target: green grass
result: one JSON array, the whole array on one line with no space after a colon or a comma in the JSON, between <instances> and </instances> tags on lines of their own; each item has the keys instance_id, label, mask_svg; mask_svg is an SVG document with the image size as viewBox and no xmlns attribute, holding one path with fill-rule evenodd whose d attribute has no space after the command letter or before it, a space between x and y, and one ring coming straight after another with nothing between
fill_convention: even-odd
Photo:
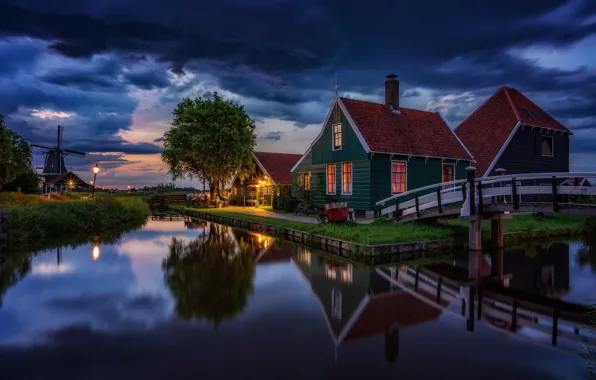
<instances>
[{"instance_id":1,"label":"green grass","mask_svg":"<svg viewBox=\"0 0 596 380\"><path fill-rule=\"evenodd\" d=\"M350 222L335 224L328 223L320 224L315 224L292 221L269 217L257 216L228 211L224 209L197 209L178 206L180 210L195 210L208 213L264 223L343 240L367 245L454 239L466 236L467 222L457 220L443 221L437 226L414 223L402 224L394 224L382 219L378 219L369 224L361 224ZM586 233L588 217L575 215L556 214L554 218L536 219L530 215L516 215L512 218L504 221L504 232L516 233L515 239L562 236L568 237L580 235ZM483 221L483 229L488 237L490 233L490 221Z\"/></svg>"},{"instance_id":2,"label":"green grass","mask_svg":"<svg viewBox=\"0 0 596 380\"><path fill-rule=\"evenodd\" d=\"M325 223L321 224L306 223L268 217L257 216L240 213L226 211L225 209L197 209L182 207L181 208L187 210L195 210L208 213L264 223L343 240L365 244L376 244L404 242L438 240L447 239L452 236L452 229L448 227L433 227L412 223L400 225L396 225L389 223L377 223L365 225L351 222L346 222L338 224Z\"/></svg>"},{"instance_id":3,"label":"green grass","mask_svg":"<svg viewBox=\"0 0 596 380\"><path fill-rule=\"evenodd\" d=\"M9 214L9 245L14 246L41 246L49 240L76 235L98 235L106 231L111 231L126 226L136 225L141 226L146 220L150 214L149 206L144 200L135 197L118 199L106 196L102 196L92 200L61 202L48 202L24 207L20 206L7 207L3 209Z\"/></svg>"},{"instance_id":4,"label":"green grass","mask_svg":"<svg viewBox=\"0 0 596 380\"><path fill-rule=\"evenodd\" d=\"M585 233L586 227L586 223L589 217L580 215L557 214L552 218L546 218L538 219L529 214L523 214L521 215L514 215L513 218L504 220L503 227L505 233L517 233L522 238L529 238L559 236L577 236ZM456 220L449 220L439 223L444 226L465 230L468 222ZM491 225L489 219L482 222L483 233L490 234Z\"/></svg>"},{"instance_id":5,"label":"green grass","mask_svg":"<svg viewBox=\"0 0 596 380\"><path fill-rule=\"evenodd\" d=\"M272 206L259 206L260 209L270 212L281 214L286 214L289 212L285 210L279 210L275 209L274 210Z\"/></svg>"}]
</instances>

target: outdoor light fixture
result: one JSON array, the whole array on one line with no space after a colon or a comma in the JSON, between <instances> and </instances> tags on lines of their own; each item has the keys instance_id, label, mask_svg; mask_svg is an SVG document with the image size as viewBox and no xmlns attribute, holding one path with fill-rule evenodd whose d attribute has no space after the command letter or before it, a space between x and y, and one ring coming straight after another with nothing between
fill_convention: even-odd
<instances>
[{"instance_id":1,"label":"outdoor light fixture","mask_svg":"<svg viewBox=\"0 0 596 380\"><path fill-rule=\"evenodd\" d=\"M92 193L91 197L93 198L94 196L96 180L96 177L100 170L100 168L97 163L93 168L94 176L94 178L92 182L91 183L93 186Z\"/></svg>"},{"instance_id":2,"label":"outdoor light fixture","mask_svg":"<svg viewBox=\"0 0 596 380\"><path fill-rule=\"evenodd\" d=\"M98 260L100 256L100 249L98 245L94 245L92 252L93 261L94 260Z\"/></svg>"}]
</instances>

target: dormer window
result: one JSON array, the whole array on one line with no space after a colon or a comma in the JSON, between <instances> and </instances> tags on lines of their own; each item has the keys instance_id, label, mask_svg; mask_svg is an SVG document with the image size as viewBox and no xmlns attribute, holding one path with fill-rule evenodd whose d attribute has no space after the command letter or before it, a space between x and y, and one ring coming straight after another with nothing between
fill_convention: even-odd
<instances>
[{"instance_id":1,"label":"dormer window","mask_svg":"<svg viewBox=\"0 0 596 380\"><path fill-rule=\"evenodd\" d=\"M340 150L342 147L342 125L343 124L339 123L337 124L333 124L332 128L333 134L333 150Z\"/></svg>"}]
</instances>

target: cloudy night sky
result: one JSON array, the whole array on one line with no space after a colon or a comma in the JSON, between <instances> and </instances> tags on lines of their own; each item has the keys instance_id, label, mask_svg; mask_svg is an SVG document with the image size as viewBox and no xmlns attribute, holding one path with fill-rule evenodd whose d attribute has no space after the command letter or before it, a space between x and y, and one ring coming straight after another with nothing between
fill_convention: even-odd
<instances>
[{"instance_id":1,"label":"cloudy night sky","mask_svg":"<svg viewBox=\"0 0 596 380\"><path fill-rule=\"evenodd\" d=\"M89 152L87 158L67 158L67 163L86 180L91 179L91 166L98 161L103 168L99 186L153 185L170 179L160 159L160 138L168 127L174 106L183 96L208 96L215 91L244 105L257 124L258 150L294 153L303 153L318 133L335 94L335 73L339 76L340 95L382 102L385 74L399 74L402 106L439 111L453 128L503 84L517 88L574 132L571 141L571 170L596 171L596 1L590 0L450 0L405 0L356 2L317 0L219 0L215 1L159 0L0 0L0 113L5 114L5 124L35 143L55 144L57 124L65 125L64 147ZM35 165L44 163L39 151L34 158ZM179 179L180 186L194 182Z\"/></svg>"}]
</instances>

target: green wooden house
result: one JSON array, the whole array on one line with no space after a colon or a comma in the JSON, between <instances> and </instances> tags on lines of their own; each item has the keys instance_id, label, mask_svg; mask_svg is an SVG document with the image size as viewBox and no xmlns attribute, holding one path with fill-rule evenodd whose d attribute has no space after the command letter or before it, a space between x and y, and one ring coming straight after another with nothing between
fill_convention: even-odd
<instances>
[{"instance_id":1,"label":"green wooden house","mask_svg":"<svg viewBox=\"0 0 596 380\"><path fill-rule=\"evenodd\" d=\"M399 82L395 75L388 75L385 84L385 104L337 97L333 101L321 131L304 154L292 169L293 197L301 198L309 197L317 208L333 201L348 202L348 207L353 208L359 217L372 217L376 208L375 203L390 196L423 186L466 178L465 168L473 162L472 155L448 126L439 113L405 108L399 106Z\"/></svg>"}]
</instances>

